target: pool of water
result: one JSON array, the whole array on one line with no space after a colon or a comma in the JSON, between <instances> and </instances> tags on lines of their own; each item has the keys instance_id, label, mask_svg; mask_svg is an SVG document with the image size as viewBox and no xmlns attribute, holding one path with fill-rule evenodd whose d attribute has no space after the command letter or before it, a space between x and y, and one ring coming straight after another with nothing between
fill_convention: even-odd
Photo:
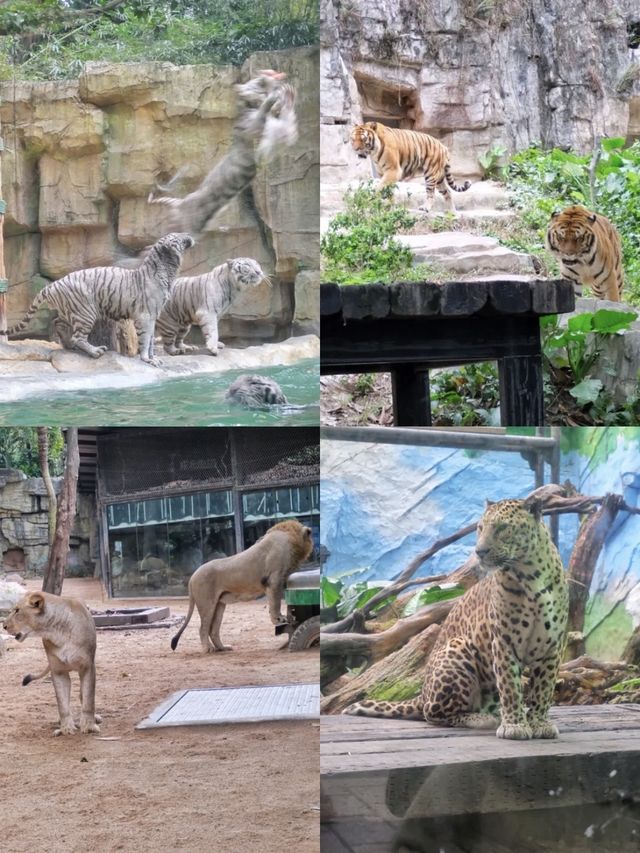
<instances>
[{"instance_id":1,"label":"pool of water","mask_svg":"<svg viewBox=\"0 0 640 853\"><path fill-rule=\"evenodd\" d=\"M301 408L275 407L271 410L250 411L231 404L223 398L232 381L247 370L226 371L220 374L173 379L156 384L130 388L81 390L54 393L0 405L0 425L109 426L147 425L152 426L209 426L213 425L264 426L306 426L319 424L319 372L317 359L307 359L293 365L255 369L252 373L271 377L279 384L288 400Z\"/></svg>"}]
</instances>

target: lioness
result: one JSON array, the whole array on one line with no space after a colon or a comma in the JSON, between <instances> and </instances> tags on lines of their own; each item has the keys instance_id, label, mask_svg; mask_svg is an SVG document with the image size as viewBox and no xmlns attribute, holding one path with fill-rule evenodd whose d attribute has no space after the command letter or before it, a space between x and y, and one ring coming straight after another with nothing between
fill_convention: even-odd
<instances>
[{"instance_id":1,"label":"lioness","mask_svg":"<svg viewBox=\"0 0 640 853\"><path fill-rule=\"evenodd\" d=\"M271 621L274 625L287 620L279 613L285 581L313 552L312 531L294 519L275 524L255 543L240 554L213 560L200 566L191 577L189 583L189 608L185 620L177 633L171 640L171 647L174 651L182 634L189 622L196 605L200 616L200 637L203 653L231 650L230 646L223 645L220 639L220 627L226 604L253 600L266 593Z\"/></svg>"},{"instance_id":2,"label":"lioness","mask_svg":"<svg viewBox=\"0 0 640 853\"><path fill-rule=\"evenodd\" d=\"M26 595L16 604L4 623L4 628L20 642L32 635L41 637L48 659L48 667L36 676L27 675L23 680L23 685L46 675L50 669L59 711L59 727L54 731L54 735L71 734L77 730L70 712L70 671L78 671L80 679L81 712L80 729L83 733L100 732L96 722L102 721L95 713L95 667L96 633L93 618L85 606L76 599L58 596L43 592L33 592Z\"/></svg>"}]
</instances>

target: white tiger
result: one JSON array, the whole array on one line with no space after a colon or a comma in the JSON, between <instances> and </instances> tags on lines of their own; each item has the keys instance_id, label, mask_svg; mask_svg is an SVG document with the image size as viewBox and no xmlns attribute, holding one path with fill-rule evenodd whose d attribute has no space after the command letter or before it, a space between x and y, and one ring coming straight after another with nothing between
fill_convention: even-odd
<instances>
[{"instance_id":1,"label":"white tiger","mask_svg":"<svg viewBox=\"0 0 640 853\"><path fill-rule=\"evenodd\" d=\"M168 298L156 323L156 331L162 338L165 351L173 356L197 349L183 342L193 323L201 327L208 351L213 355L217 355L219 350L225 346L218 338L218 320L229 308L237 294L268 279L256 260L248 258L237 258L226 262L216 267L208 273L198 276L178 278L173 285Z\"/></svg>"},{"instance_id":2,"label":"white tiger","mask_svg":"<svg viewBox=\"0 0 640 853\"><path fill-rule=\"evenodd\" d=\"M183 198L167 196L154 197L153 190L148 197L149 203L160 203L172 207L171 227L197 236L202 232L209 220L233 198L249 186L257 172L258 160L264 162L276 154L283 144L290 145L297 140L297 125L294 107L295 91L291 85L282 82L286 74L264 69L256 77L236 87L241 107L234 128L230 149L220 162L212 169L196 189ZM169 185L178 180L176 175Z\"/></svg>"},{"instance_id":3,"label":"white tiger","mask_svg":"<svg viewBox=\"0 0 640 853\"><path fill-rule=\"evenodd\" d=\"M225 399L249 409L259 409L277 405L288 405L287 399L278 383L271 378L258 375L242 374L233 381L225 395Z\"/></svg>"},{"instance_id":4,"label":"white tiger","mask_svg":"<svg viewBox=\"0 0 640 853\"><path fill-rule=\"evenodd\" d=\"M154 365L160 364L154 357L154 327L180 266L183 254L194 244L193 237L184 233L172 233L162 238L153 245L138 268L100 267L76 271L44 287L33 301L24 319L9 330L9 334L14 334L24 329L41 304L45 302L59 314L53 323L64 347L68 349L77 349L97 359L108 349L104 346L94 346L88 342L88 336L98 319L123 320L132 319L138 335L138 349L141 360Z\"/></svg>"}]
</instances>

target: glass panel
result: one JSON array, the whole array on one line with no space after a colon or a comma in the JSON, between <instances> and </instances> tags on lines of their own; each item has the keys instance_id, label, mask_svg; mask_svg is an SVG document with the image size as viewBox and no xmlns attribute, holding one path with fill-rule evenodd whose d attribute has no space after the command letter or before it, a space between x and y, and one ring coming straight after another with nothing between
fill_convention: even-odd
<instances>
[{"instance_id":1,"label":"glass panel","mask_svg":"<svg viewBox=\"0 0 640 853\"><path fill-rule=\"evenodd\" d=\"M242 497L244 542L246 548L255 543L274 524L293 517L312 529L314 541L314 552L311 559L316 561L319 551L319 486L305 486L260 490L244 493Z\"/></svg>"},{"instance_id":2,"label":"glass panel","mask_svg":"<svg viewBox=\"0 0 640 853\"><path fill-rule=\"evenodd\" d=\"M228 490L217 492L180 496L110 505L107 509L109 552L114 596L136 597L186 595L189 577L198 566L210 559L235 554L236 548L232 493Z\"/></svg>"}]
</instances>

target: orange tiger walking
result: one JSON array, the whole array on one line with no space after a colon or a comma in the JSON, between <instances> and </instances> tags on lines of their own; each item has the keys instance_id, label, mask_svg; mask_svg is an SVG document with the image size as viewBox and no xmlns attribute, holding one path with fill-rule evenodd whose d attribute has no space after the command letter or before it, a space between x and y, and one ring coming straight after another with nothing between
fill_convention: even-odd
<instances>
[{"instance_id":1,"label":"orange tiger walking","mask_svg":"<svg viewBox=\"0 0 640 853\"><path fill-rule=\"evenodd\" d=\"M360 158L370 157L380 177L379 188L424 174L427 197L425 204L419 208L428 212L434 199L436 189L446 198L449 210L456 211L451 191L464 192L472 185L468 180L460 185L455 183L450 170L448 149L439 141L426 133L418 131L390 128L378 122L368 122L354 127L350 136L352 146Z\"/></svg>"}]
</instances>

